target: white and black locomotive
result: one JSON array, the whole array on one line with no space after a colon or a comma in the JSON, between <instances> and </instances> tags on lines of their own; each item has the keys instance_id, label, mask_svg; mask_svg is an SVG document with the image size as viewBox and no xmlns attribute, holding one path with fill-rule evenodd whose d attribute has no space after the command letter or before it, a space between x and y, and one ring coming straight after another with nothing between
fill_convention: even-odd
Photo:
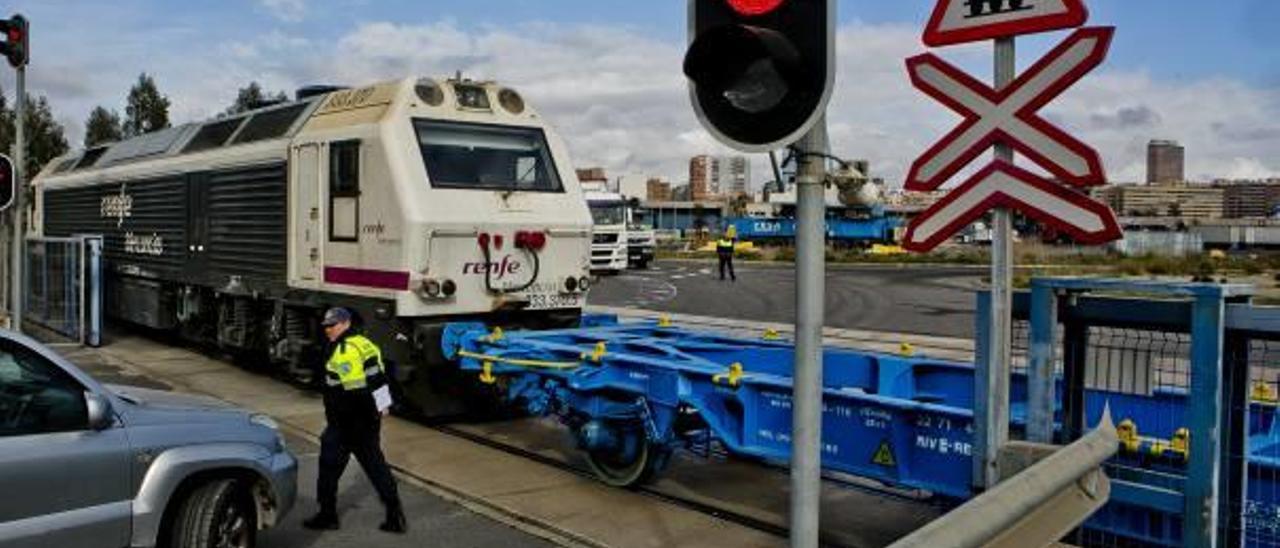
<instances>
[{"instance_id":1,"label":"white and black locomotive","mask_svg":"<svg viewBox=\"0 0 1280 548\"><path fill-rule=\"evenodd\" d=\"M367 332L383 346L405 399L418 411L432 416L457 412L463 383L439 362L440 327L447 321L470 319L497 325L544 327L569 324L579 316L589 284L591 220L563 141L516 91L488 81L407 79L351 89L313 89L295 101L225 118L184 125L56 158L33 182L36 192L33 233L40 236L103 235L107 315L266 363L297 376L307 376L312 353L320 342L319 315L328 306L345 305L359 312Z\"/></svg>"}]
</instances>

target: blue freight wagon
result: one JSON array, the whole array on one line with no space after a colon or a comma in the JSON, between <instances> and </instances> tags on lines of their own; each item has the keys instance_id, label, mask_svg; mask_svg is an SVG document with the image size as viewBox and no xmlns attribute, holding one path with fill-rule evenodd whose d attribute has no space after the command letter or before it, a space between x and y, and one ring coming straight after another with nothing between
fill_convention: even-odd
<instances>
[{"instance_id":1,"label":"blue freight wagon","mask_svg":"<svg viewBox=\"0 0 1280 548\"><path fill-rule=\"evenodd\" d=\"M578 329L506 333L470 323L450 324L443 339L444 353L485 382L502 384L510 401L522 404L534 416L557 416L573 433L595 475L615 487L645 483L661 472L673 451L715 438L734 454L776 462L787 462L790 454L793 345L768 332L760 339L737 338L673 327L665 322L618 323L615 317L588 316ZM960 502L972 496L975 367L971 363L829 348L824 350L824 398L822 452L824 468L881 481L889 485L927 491L944 501ZM1178 471L1186 465L1189 445L1183 414L1188 392L1175 388L1159 388L1146 396L1090 389L1086 394L1086 422L1096 425L1106 404L1119 424L1122 449L1108 466L1109 474L1168 472L1166 489L1175 494L1182 488ZM1274 397L1254 398L1249 416L1248 522L1253 546L1280 533L1280 436ZM1088 521L1088 527L1141 543L1168 546L1181 545L1181 507L1155 508L1116 489L1111 504ZM1017 431L1026 420L1026 379L1018 375L1011 382L1012 426Z\"/></svg>"},{"instance_id":2,"label":"blue freight wagon","mask_svg":"<svg viewBox=\"0 0 1280 548\"><path fill-rule=\"evenodd\" d=\"M828 218L826 225L826 235L829 242L837 244L858 245L868 245L878 243L891 243L895 241L896 231L903 224L900 219L889 217L877 216L863 219ZM740 240L761 243L793 243L796 235L796 220L787 218L735 218L727 221L728 225L734 228Z\"/></svg>"}]
</instances>

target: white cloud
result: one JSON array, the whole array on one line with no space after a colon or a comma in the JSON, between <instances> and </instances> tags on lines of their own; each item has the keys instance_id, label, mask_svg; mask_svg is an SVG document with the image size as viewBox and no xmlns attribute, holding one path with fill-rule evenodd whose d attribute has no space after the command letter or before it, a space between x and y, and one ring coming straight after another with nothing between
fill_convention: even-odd
<instances>
[{"instance_id":1,"label":"white cloud","mask_svg":"<svg viewBox=\"0 0 1280 548\"><path fill-rule=\"evenodd\" d=\"M281 20L288 22L297 22L303 19L307 11L306 0L260 0L261 5L266 9L274 16Z\"/></svg>"},{"instance_id":2,"label":"white cloud","mask_svg":"<svg viewBox=\"0 0 1280 548\"><path fill-rule=\"evenodd\" d=\"M640 29L623 26L532 23L471 29L449 20L415 24L371 22L358 25L333 40L279 32L267 33L248 43L229 43L200 50L150 52L135 62L154 75L173 103L176 122L213 115L229 104L239 86L256 79L269 89L292 89L312 82L358 84L410 75L451 75L459 69L472 78L495 78L521 90L566 139L577 166L604 165L612 174L637 173L668 176L678 183L687 179L687 157L702 153L729 153L702 130L692 112L681 70L684 41L656 38ZM1044 110L1044 114L1100 151L1113 181L1136 181L1144 179L1146 141L1152 138L1180 139L1187 147L1188 174L1194 178L1280 176L1280 133L1273 121L1280 118L1280 92L1232 80L1164 81L1145 73L1110 70L1105 65ZM912 88L905 72L904 58L922 52L915 25L871 25L856 23L840 28L837 86L828 115L834 153L871 160L873 173L897 185L914 159L960 120L953 112ZM117 105L139 69L65 56L66 72L81 75L93 91L88 94L74 82L48 81L49 97L57 110L71 104L70 118L83 120L94 103ZM988 47L961 47L944 50L945 58L984 77L990 65ZM768 160L758 155L753 166L757 182L768 176ZM304 5L298 0L262 0L277 5Z\"/></svg>"}]
</instances>

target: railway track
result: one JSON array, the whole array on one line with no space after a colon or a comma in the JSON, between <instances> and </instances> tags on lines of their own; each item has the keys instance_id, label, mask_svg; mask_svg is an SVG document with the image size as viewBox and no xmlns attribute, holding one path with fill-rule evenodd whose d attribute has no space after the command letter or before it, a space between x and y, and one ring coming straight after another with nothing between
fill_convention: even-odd
<instances>
[{"instance_id":1,"label":"railway track","mask_svg":"<svg viewBox=\"0 0 1280 548\"><path fill-rule=\"evenodd\" d=\"M774 535L780 538L786 538L789 534L789 528L739 512L716 506L700 501L670 493L652 486L643 486L636 491L644 494L687 509L712 516L726 521ZM526 449L513 444L506 443L457 427L445 425L429 427L440 432L456 437L496 450L523 458L594 480L594 475L583 465L576 465L566 460L550 456ZM848 546L841 544L831 544L831 546Z\"/></svg>"},{"instance_id":2,"label":"railway track","mask_svg":"<svg viewBox=\"0 0 1280 548\"><path fill-rule=\"evenodd\" d=\"M639 487L635 492L696 512L785 539L791 531L786 524L785 467L769 463L735 459L727 454L704 456L682 450L677 451L671 466L663 477L683 471L686 479L718 474L721 468L732 465L737 468L722 481L741 484L759 481L771 485L781 478L781 485L767 489L782 506L770 508L766 500L726 500L721 492L705 492L698 488L716 484L719 480L685 486L681 481L665 479ZM560 451L572 449L563 433L547 437L547 428L536 428L551 422L534 419L523 419L507 423L431 425L427 427L447 435L574 474L595 481L599 481L576 453ZM875 481L841 474L824 473L824 483L829 496L840 491L849 491L878 502L893 501L903 504L929 507L940 513L946 510L930 500L931 494L919 491L895 489ZM870 539L854 532L833 527L823 532L823 546L858 548L883 545L883 537ZM549 442L558 444L554 450L548 450Z\"/></svg>"}]
</instances>

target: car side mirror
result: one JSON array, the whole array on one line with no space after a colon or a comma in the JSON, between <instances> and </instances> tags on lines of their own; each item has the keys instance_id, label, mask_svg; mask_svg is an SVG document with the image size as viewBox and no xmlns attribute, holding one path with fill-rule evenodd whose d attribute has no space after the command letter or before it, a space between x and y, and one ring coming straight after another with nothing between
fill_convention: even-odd
<instances>
[{"instance_id":1,"label":"car side mirror","mask_svg":"<svg viewBox=\"0 0 1280 548\"><path fill-rule=\"evenodd\" d=\"M86 405L88 422L88 428L96 431L100 431L110 427L113 423L113 413L109 400L99 394L89 391L84 392Z\"/></svg>"}]
</instances>

